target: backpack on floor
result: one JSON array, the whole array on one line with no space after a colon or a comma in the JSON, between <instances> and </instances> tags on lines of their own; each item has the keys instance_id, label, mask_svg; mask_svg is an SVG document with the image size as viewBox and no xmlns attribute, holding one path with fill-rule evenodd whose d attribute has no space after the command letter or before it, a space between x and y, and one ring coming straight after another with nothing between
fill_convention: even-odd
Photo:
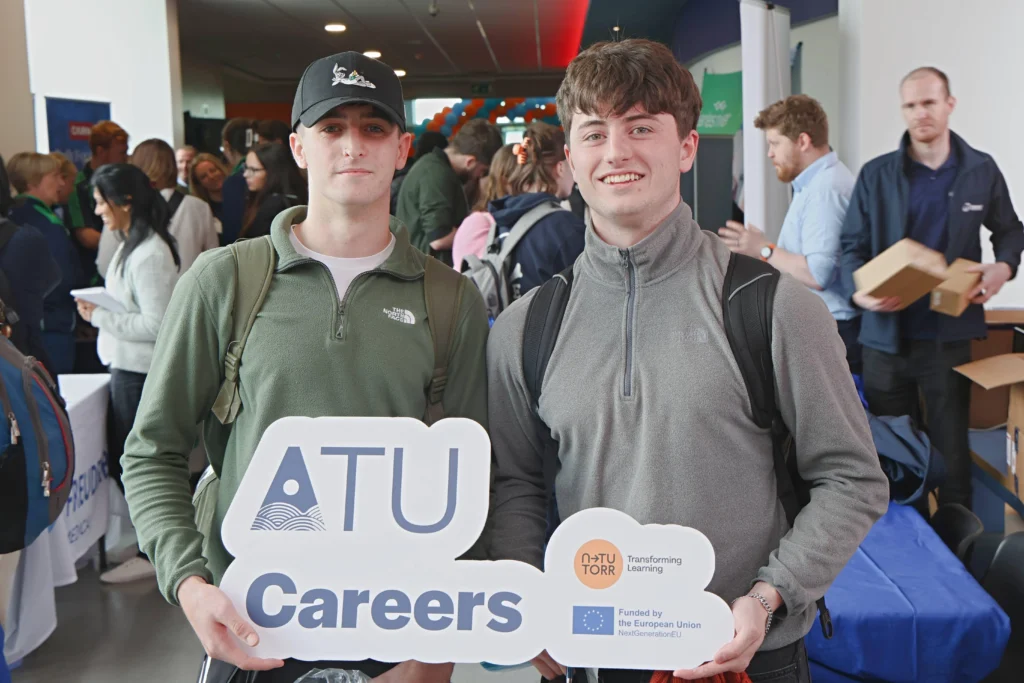
<instances>
[{"instance_id":1,"label":"backpack on floor","mask_svg":"<svg viewBox=\"0 0 1024 683\"><path fill-rule=\"evenodd\" d=\"M44 368L34 358L23 355L8 338L0 335L0 457L0 555L26 548L58 518L66 503L74 476L75 453L70 424L65 405L54 382Z\"/></svg>"},{"instance_id":2,"label":"backpack on floor","mask_svg":"<svg viewBox=\"0 0 1024 683\"><path fill-rule=\"evenodd\" d=\"M791 528L799 512L810 500L810 485L799 476L792 437L776 405L774 368L771 350L773 305L780 272L770 265L754 258L733 254L730 259L722 290L723 319L727 338L747 387L755 422L760 428L771 429L774 467L778 495ZM574 275L571 267L540 287L530 303L525 324L523 343L523 367L526 386L536 410L546 369L555 346L571 291ZM560 467L557 443L542 429L545 444L544 475L549 497L549 534L558 523L554 497L554 481ZM821 628L826 640L833 636L834 627L823 596L817 603Z\"/></svg>"},{"instance_id":3,"label":"backpack on floor","mask_svg":"<svg viewBox=\"0 0 1024 683\"><path fill-rule=\"evenodd\" d=\"M492 325L497 316L514 301L515 295L511 288L513 264L509 264L511 254L533 226L547 215L556 211L564 210L560 205L552 201L545 201L529 210L519 218L508 233L500 235L498 225L493 223L488 235L487 248L483 258L470 253L464 259L463 272L477 287L483 296L489 320Z\"/></svg>"},{"instance_id":4,"label":"backpack on floor","mask_svg":"<svg viewBox=\"0 0 1024 683\"><path fill-rule=\"evenodd\" d=\"M237 241L229 246L235 263L236 288L233 309L232 338L223 360L222 384L211 412L219 424L211 425L218 435L226 436L242 408L238 382L239 370L246 342L271 285L276 267L276 253L269 235L257 238ZM431 425L444 418L443 398L448 376L448 363L466 280L458 273L429 255L425 263L424 292L428 323L434 347L434 367L431 380L425 389L426 403L424 422ZM193 498L197 528L204 536L203 555L208 558L219 488L219 478L209 465L197 485ZM207 444L224 444L207 428Z\"/></svg>"}]
</instances>

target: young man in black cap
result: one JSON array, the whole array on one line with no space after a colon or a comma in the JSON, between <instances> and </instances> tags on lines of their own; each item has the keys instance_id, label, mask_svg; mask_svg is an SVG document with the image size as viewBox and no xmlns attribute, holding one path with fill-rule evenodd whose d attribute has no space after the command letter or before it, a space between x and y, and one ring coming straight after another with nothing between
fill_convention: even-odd
<instances>
[{"instance_id":1,"label":"young man in black cap","mask_svg":"<svg viewBox=\"0 0 1024 683\"><path fill-rule=\"evenodd\" d=\"M291 683L314 668L360 670L380 683L447 683L452 664L283 661L253 658L244 646L258 644L258 635L216 586L232 559L222 545L219 528L262 434L274 421L287 416L341 416L470 417L486 427L485 343L489 326L480 294L466 280L411 246L407 230L389 218L390 182L410 150L400 83L389 66L349 51L313 62L302 76L293 106L291 148L297 163L309 173L309 205L290 208L277 216L268 237L205 253L179 281L166 315L134 429L125 446L123 482L141 545L156 567L161 591L170 602L179 603L209 655L199 682L241 680L235 669L258 671L257 683ZM277 266L237 367L237 401L230 400L230 432L208 413L224 422L222 372L230 341L240 339L231 322L235 315L248 317L249 310L235 312L236 290L248 291L244 274L236 275L235 253L250 252L261 239L271 242ZM219 477L219 503L206 537L196 526L188 484L188 459L200 421L206 420L210 464ZM440 326L452 333L446 354L433 331ZM438 375L438 360L447 368Z\"/></svg>"}]
</instances>

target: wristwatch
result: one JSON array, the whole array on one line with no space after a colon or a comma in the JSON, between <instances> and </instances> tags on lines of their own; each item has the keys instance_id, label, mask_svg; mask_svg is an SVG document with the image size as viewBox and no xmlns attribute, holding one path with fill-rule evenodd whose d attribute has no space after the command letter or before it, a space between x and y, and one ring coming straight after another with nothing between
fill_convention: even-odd
<instances>
[{"instance_id":1,"label":"wristwatch","mask_svg":"<svg viewBox=\"0 0 1024 683\"><path fill-rule=\"evenodd\" d=\"M774 615L774 611L765 597L757 593L751 593L736 599L748 598L753 599L758 601L766 611L768 615L765 628L765 635L767 636L772 624ZM732 601L735 603L736 600Z\"/></svg>"},{"instance_id":2,"label":"wristwatch","mask_svg":"<svg viewBox=\"0 0 1024 683\"><path fill-rule=\"evenodd\" d=\"M760 254L761 260L767 262L772 256L776 248L776 244L769 243L760 249Z\"/></svg>"}]
</instances>

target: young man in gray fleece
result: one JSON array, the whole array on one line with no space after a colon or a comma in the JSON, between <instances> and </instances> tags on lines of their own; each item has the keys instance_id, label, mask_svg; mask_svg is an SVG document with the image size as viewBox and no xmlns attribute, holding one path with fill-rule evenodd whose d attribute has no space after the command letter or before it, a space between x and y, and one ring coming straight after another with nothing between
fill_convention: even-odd
<instances>
[{"instance_id":1,"label":"young man in gray fleece","mask_svg":"<svg viewBox=\"0 0 1024 683\"><path fill-rule=\"evenodd\" d=\"M692 78L665 46L638 39L592 46L572 61L558 94L559 115L567 133L566 155L592 216L560 333L544 377L535 412L524 380L522 343L527 309L536 290L514 303L496 322L488 343L490 432L496 461L491 558L514 559L542 567L548 502L543 472L544 432L556 439L561 467L554 484L561 517L595 506L625 511L642 524L679 524L702 530L716 549L716 572L708 589L732 604L736 636L706 664L674 674L687 680L746 670L753 680L792 683L810 681L803 639L815 618L815 605L886 507L889 492L832 318L822 301L789 275L781 276L774 304L772 347L779 409L794 438L800 473L813 487L813 497L790 530L776 492L771 436L754 422L746 388L723 328L721 292L731 252L716 235L701 230L680 197L680 174L690 170L697 152L700 96ZM602 683L649 682L650 672L601 671ZM561 675L565 669L543 652L533 663L547 679Z\"/></svg>"}]
</instances>

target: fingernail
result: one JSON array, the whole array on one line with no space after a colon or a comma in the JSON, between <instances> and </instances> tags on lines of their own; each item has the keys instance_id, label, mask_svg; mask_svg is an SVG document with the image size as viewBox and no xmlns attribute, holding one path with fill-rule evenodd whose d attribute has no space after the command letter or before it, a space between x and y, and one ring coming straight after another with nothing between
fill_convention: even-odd
<instances>
[{"instance_id":1,"label":"fingernail","mask_svg":"<svg viewBox=\"0 0 1024 683\"><path fill-rule=\"evenodd\" d=\"M256 634L252 633L246 637L245 642L251 647L255 647L258 643L258 638Z\"/></svg>"}]
</instances>

